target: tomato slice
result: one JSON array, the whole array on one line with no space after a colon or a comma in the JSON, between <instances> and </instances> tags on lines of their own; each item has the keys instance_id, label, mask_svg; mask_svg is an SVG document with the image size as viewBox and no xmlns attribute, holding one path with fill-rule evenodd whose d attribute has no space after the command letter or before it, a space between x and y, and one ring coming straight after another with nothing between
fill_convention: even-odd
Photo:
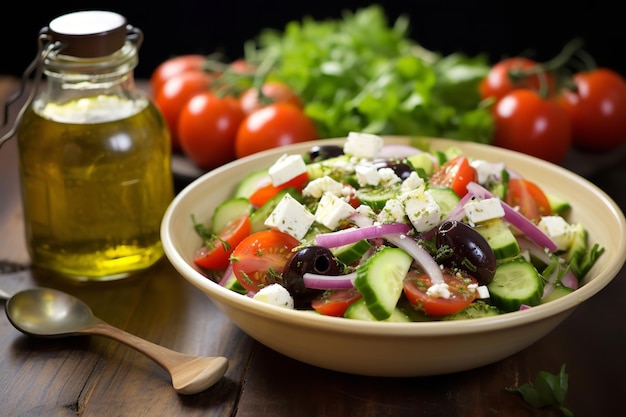
<instances>
[{"instance_id":1,"label":"tomato slice","mask_svg":"<svg viewBox=\"0 0 626 417\"><path fill-rule=\"evenodd\" d=\"M249 216L246 213L229 222L222 231L212 239L204 244L195 254L194 261L200 267L211 270L217 270L226 269L229 263L229 259L236 246L251 233L251 224Z\"/></svg>"},{"instance_id":2,"label":"tomato slice","mask_svg":"<svg viewBox=\"0 0 626 417\"><path fill-rule=\"evenodd\" d=\"M330 316L343 317L346 311L350 305L358 300L362 297L361 293L355 288L348 288L350 289L327 290L311 302L311 307L319 313Z\"/></svg>"},{"instance_id":3,"label":"tomato slice","mask_svg":"<svg viewBox=\"0 0 626 417\"><path fill-rule=\"evenodd\" d=\"M249 197L249 201L256 207L260 207L277 194L281 190L289 188L294 188L301 191L308 182L308 173L305 172L280 185L276 186L270 183L261 187L254 191L252 195Z\"/></svg>"},{"instance_id":4,"label":"tomato slice","mask_svg":"<svg viewBox=\"0 0 626 417\"><path fill-rule=\"evenodd\" d=\"M551 214L551 210L549 201L544 193L539 186L529 180L518 178L508 180L507 193L505 197L505 202L513 207L519 207L519 212L529 219L535 221L539 221L541 216L547 216Z\"/></svg>"},{"instance_id":5,"label":"tomato slice","mask_svg":"<svg viewBox=\"0 0 626 417\"><path fill-rule=\"evenodd\" d=\"M446 268L443 272L444 280L448 287L450 294L450 298L437 297L425 294L432 283L430 278L427 274L414 270L410 270L404 280L403 285L404 293L409 302L427 314L433 316L441 316L455 313L462 310L468 306L477 296L476 291L469 291L468 285L473 284L477 284L477 280L473 277L468 275L461 276Z\"/></svg>"},{"instance_id":6,"label":"tomato slice","mask_svg":"<svg viewBox=\"0 0 626 417\"><path fill-rule=\"evenodd\" d=\"M463 197L467 192L466 186L469 182L478 180L476 171L471 165L468 158L466 156L460 155L446 162L434 172L429 181L432 186L441 187L449 187L453 189L458 196Z\"/></svg>"},{"instance_id":7,"label":"tomato slice","mask_svg":"<svg viewBox=\"0 0 626 417\"><path fill-rule=\"evenodd\" d=\"M252 292L256 292L260 289L277 281L284 269L285 265L292 254L294 248L300 245L299 241L290 235L276 230L265 230L252 234L241 241L234 250L231 256L232 269L234 274L243 287Z\"/></svg>"}]
</instances>

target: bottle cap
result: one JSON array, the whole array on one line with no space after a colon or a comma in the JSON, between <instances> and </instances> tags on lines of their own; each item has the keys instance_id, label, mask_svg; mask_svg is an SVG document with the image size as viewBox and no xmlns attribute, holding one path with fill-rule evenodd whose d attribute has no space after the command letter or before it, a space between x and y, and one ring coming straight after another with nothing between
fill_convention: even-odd
<instances>
[{"instance_id":1,"label":"bottle cap","mask_svg":"<svg viewBox=\"0 0 626 417\"><path fill-rule=\"evenodd\" d=\"M108 11L79 11L60 16L50 21L48 29L51 40L60 42L64 45L61 54L86 58L92 58L110 55L122 48L126 40L127 31L126 24L126 18L119 14Z\"/></svg>"}]
</instances>

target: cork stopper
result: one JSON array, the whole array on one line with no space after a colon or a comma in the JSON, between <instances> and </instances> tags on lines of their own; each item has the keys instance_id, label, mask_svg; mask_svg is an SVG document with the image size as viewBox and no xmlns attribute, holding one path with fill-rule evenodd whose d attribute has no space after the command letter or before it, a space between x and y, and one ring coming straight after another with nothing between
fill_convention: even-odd
<instances>
[{"instance_id":1,"label":"cork stopper","mask_svg":"<svg viewBox=\"0 0 626 417\"><path fill-rule=\"evenodd\" d=\"M60 16L52 20L49 24L49 34L52 41L58 41L65 45L61 54L85 58L95 58L110 55L122 48L126 40L127 31L126 24L126 18L116 13L108 11L79 11Z\"/></svg>"}]
</instances>

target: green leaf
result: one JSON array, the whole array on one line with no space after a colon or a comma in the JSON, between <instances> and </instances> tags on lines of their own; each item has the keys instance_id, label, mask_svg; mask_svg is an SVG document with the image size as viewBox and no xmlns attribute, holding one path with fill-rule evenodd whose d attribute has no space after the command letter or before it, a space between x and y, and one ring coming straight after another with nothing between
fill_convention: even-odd
<instances>
[{"instance_id":1,"label":"green leaf","mask_svg":"<svg viewBox=\"0 0 626 417\"><path fill-rule=\"evenodd\" d=\"M504 388L510 392L520 394L527 403L536 408L542 408L552 406L557 407L565 417L573 417L574 414L568 409L563 406L568 388L568 376L565 372L565 364L563 364L558 374L552 374L545 371L539 372L535 379L534 383L525 384L517 388Z\"/></svg>"}]
</instances>

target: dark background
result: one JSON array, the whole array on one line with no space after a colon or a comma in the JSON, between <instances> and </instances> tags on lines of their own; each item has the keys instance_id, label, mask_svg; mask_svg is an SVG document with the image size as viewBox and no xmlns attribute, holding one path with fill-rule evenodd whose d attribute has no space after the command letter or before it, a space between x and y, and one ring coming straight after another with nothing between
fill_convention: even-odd
<instances>
[{"instance_id":1,"label":"dark background","mask_svg":"<svg viewBox=\"0 0 626 417\"><path fill-rule=\"evenodd\" d=\"M136 74L140 78L147 78L159 63L174 55L189 53L208 54L217 51L224 52L229 59L236 59L242 55L244 41L256 37L263 28L270 27L282 30L289 20L301 20L305 14L317 19L340 18L343 10L356 10L373 2L351 0L321 1L288 1L268 0L255 2L235 0L203 1L182 0L165 2L149 1L64 1L35 3L23 0L11 2L13 12L3 14L0 35L5 46L0 63L0 73L20 75L36 55L37 33L54 18L67 12L85 9L100 9L117 11L127 17L129 23L143 30L145 37ZM412 0L374 2L382 5L391 23L402 13L410 17L412 38L428 49L442 53L463 52L471 56L485 52L492 62L507 56L524 54L541 61L546 60L558 53L567 42L576 37L582 38L586 43L585 49L594 57L598 65L613 68L626 76L626 35L625 20L617 2L605 0L569 2L544 0L499 1L445 0L418 1Z\"/></svg>"}]
</instances>

